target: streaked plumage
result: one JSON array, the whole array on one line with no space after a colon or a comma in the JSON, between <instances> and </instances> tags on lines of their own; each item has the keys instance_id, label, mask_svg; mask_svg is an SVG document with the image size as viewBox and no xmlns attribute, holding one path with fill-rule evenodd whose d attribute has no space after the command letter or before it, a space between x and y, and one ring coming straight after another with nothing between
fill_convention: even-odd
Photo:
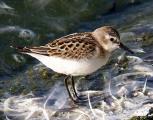
<instances>
[{"instance_id":1,"label":"streaked plumage","mask_svg":"<svg viewBox=\"0 0 153 120\"><path fill-rule=\"evenodd\" d=\"M21 51L25 52L34 53L47 56L53 56L60 57L66 59L81 59L88 58L88 59L93 57L96 56L104 55L104 50L103 49L99 44L94 38L90 32L85 32L83 33L77 33L71 34L67 36L62 37L49 43L44 46L36 47L23 48ZM101 54L102 52L103 54Z\"/></svg>"}]
</instances>

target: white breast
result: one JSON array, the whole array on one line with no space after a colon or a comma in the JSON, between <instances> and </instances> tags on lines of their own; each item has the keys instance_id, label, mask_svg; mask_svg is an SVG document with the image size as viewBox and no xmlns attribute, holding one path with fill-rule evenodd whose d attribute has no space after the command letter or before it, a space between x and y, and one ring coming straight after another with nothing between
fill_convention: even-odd
<instances>
[{"instance_id":1,"label":"white breast","mask_svg":"<svg viewBox=\"0 0 153 120\"><path fill-rule=\"evenodd\" d=\"M80 60L77 60L73 59L75 60L64 59L59 57L49 56L40 55L38 54L28 53L28 54L37 59L49 68L56 72L68 75L77 76L82 75L86 75L90 74L94 72L104 65L105 65L108 59L108 58L101 57L101 58L84 59Z\"/></svg>"}]
</instances>

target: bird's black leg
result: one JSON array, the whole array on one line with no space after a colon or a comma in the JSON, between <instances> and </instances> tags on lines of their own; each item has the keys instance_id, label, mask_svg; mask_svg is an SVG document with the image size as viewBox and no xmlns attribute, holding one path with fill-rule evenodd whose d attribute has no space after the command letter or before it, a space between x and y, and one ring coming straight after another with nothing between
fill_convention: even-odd
<instances>
[{"instance_id":1,"label":"bird's black leg","mask_svg":"<svg viewBox=\"0 0 153 120\"><path fill-rule=\"evenodd\" d=\"M75 88L75 84L74 80L72 76L69 75L67 76L66 77L64 80L67 91L70 98L73 102L77 104L84 105L84 102L85 104L88 100L87 96L81 96L83 95L79 96L78 95ZM68 82L72 83L71 84L71 88L72 88L70 91L70 86L68 86ZM90 97L92 101L93 99L94 101L95 97ZM96 99L98 96L100 95L96 96ZM72 89L72 93L71 91Z\"/></svg>"},{"instance_id":2,"label":"bird's black leg","mask_svg":"<svg viewBox=\"0 0 153 120\"><path fill-rule=\"evenodd\" d=\"M70 98L74 103L78 103L79 102L72 97L74 96L72 96L68 86L68 80L72 77L70 76L66 76L66 78L64 80L67 91Z\"/></svg>"},{"instance_id":3,"label":"bird's black leg","mask_svg":"<svg viewBox=\"0 0 153 120\"><path fill-rule=\"evenodd\" d=\"M74 92L74 94L79 100L80 98L77 94L75 87L75 82L73 76L71 76L72 88Z\"/></svg>"},{"instance_id":4,"label":"bird's black leg","mask_svg":"<svg viewBox=\"0 0 153 120\"><path fill-rule=\"evenodd\" d=\"M74 94L78 100L86 100L88 98L84 98L79 96L78 95L75 88L75 82L73 76L71 76L72 86L72 87Z\"/></svg>"}]
</instances>

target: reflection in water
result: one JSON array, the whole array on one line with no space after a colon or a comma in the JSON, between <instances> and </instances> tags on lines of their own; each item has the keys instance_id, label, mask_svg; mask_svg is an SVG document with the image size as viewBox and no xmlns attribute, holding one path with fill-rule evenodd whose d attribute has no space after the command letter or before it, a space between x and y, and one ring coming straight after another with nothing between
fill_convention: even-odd
<instances>
[{"instance_id":1,"label":"reflection in water","mask_svg":"<svg viewBox=\"0 0 153 120\"><path fill-rule=\"evenodd\" d=\"M7 26L5 27L1 27L0 30L0 34L11 33L18 33L19 34L18 37L21 38L28 39L32 39L37 35L31 30L22 28L18 26Z\"/></svg>"},{"instance_id":2,"label":"reflection in water","mask_svg":"<svg viewBox=\"0 0 153 120\"><path fill-rule=\"evenodd\" d=\"M5 15L9 14L7 15L14 15L12 16L16 15L14 10L15 9L5 3L1 1L0 2L0 14L7 14Z\"/></svg>"}]
</instances>

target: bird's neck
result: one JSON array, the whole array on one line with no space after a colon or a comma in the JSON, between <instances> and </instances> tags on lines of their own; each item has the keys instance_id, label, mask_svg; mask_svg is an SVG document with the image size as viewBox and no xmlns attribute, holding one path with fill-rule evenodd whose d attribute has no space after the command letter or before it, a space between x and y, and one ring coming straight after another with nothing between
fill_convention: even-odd
<instances>
[{"instance_id":1,"label":"bird's neck","mask_svg":"<svg viewBox=\"0 0 153 120\"><path fill-rule=\"evenodd\" d=\"M105 38L103 34L101 34L103 33L98 31L98 30L96 30L92 32L92 35L94 38L99 44L103 50L107 53L111 53L111 51L109 51L107 44L107 40L105 40Z\"/></svg>"}]
</instances>

